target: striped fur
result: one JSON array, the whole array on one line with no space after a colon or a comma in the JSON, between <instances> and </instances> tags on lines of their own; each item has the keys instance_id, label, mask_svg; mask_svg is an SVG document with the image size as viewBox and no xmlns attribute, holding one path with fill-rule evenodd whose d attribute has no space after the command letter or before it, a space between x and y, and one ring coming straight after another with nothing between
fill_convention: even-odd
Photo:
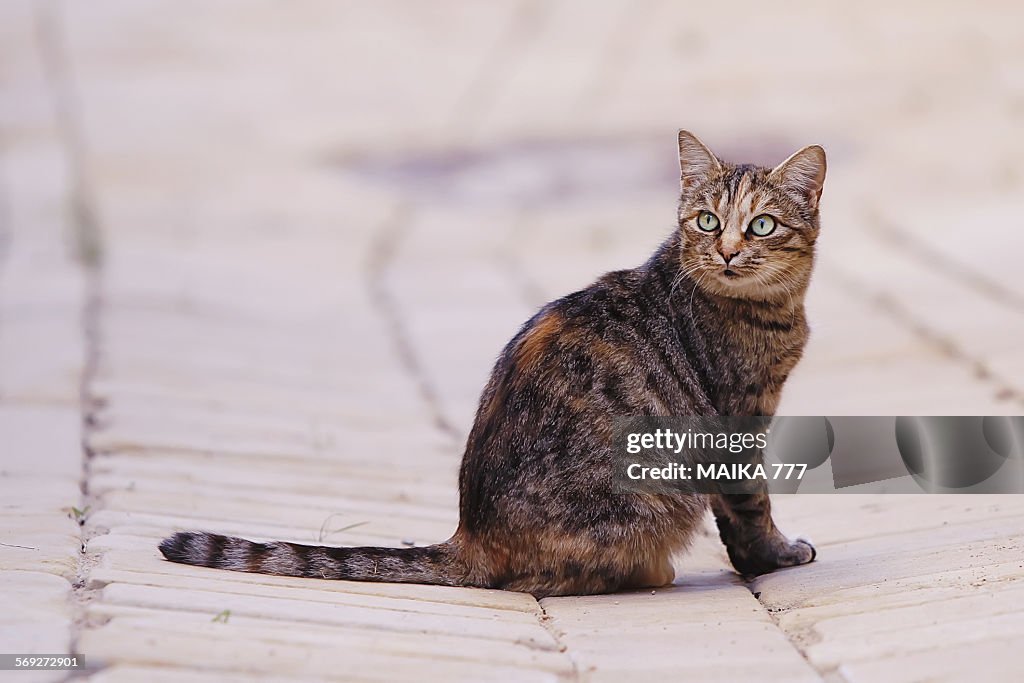
<instances>
[{"instance_id":1,"label":"striped fur","mask_svg":"<svg viewBox=\"0 0 1024 683\"><path fill-rule=\"evenodd\" d=\"M278 541L261 543L204 532L180 532L162 541L158 548L167 559L181 563L236 571L313 578L390 582L403 582L460 585L460 575L453 570L456 555L449 544L415 548L345 548L303 545Z\"/></svg>"},{"instance_id":2,"label":"striped fur","mask_svg":"<svg viewBox=\"0 0 1024 683\"><path fill-rule=\"evenodd\" d=\"M774 169L724 163L688 132L679 132L681 182L678 227L643 266L607 274L587 288L544 306L505 347L483 392L460 469L460 525L449 542L424 548L338 548L254 542L200 532L178 533L159 545L168 560L206 567L303 577L487 587L529 592L537 596L600 593L631 587L664 585L673 579L672 556L684 549L710 503L732 562L739 572L752 575L813 560L814 548L804 540L790 541L774 527L767 495L727 496L620 494L612 493L612 419L620 415L773 415L787 377L800 357L808 335L803 303L812 270L825 158L821 147L805 147ZM778 227L761 238L750 233L751 219L764 213L774 217ZM703 232L696 221L702 210L716 214L721 228Z\"/></svg>"}]
</instances>

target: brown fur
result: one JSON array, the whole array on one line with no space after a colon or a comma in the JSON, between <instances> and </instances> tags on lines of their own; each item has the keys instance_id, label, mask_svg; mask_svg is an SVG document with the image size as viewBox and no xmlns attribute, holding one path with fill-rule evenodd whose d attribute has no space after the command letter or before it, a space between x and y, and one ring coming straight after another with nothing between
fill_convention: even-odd
<instances>
[{"instance_id":1,"label":"brown fur","mask_svg":"<svg viewBox=\"0 0 1024 683\"><path fill-rule=\"evenodd\" d=\"M669 583L673 576L671 557L684 549L710 502L732 563L741 573L754 574L813 560L814 548L805 541L790 542L774 527L767 494L709 496L612 492L612 421L615 416L658 415L773 415L787 377L800 357L808 334L803 302L812 267L826 157L820 147L805 147L774 169L723 163L690 133L679 132L681 186L677 228L645 265L607 274L591 286L549 304L524 325L502 353L483 392L460 472L460 525L449 542L424 548L336 548L253 542L200 532L179 533L160 544L167 559L196 565L275 574L370 581L407 582L486 587L529 592L538 596L597 593ZM751 234L750 221L763 213L774 217L777 228L766 237ZM715 231L702 231L696 220L708 210L720 221Z\"/></svg>"},{"instance_id":2,"label":"brown fur","mask_svg":"<svg viewBox=\"0 0 1024 683\"><path fill-rule=\"evenodd\" d=\"M541 317L537 322L522 338L516 352L518 363L523 367L533 367L544 359L544 353L554 338L562 329L563 320L557 312L552 311Z\"/></svg>"}]
</instances>

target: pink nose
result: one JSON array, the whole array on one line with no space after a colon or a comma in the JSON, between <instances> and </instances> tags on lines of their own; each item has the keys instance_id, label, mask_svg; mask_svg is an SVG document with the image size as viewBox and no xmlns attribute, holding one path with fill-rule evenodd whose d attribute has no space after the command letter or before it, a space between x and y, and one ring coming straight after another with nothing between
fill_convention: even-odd
<instances>
[{"instance_id":1,"label":"pink nose","mask_svg":"<svg viewBox=\"0 0 1024 683\"><path fill-rule=\"evenodd\" d=\"M727 266L733 258L739 253L739 248L719 247L719 252L722 256L724 260Z\"/></svg>"}]
</instances>

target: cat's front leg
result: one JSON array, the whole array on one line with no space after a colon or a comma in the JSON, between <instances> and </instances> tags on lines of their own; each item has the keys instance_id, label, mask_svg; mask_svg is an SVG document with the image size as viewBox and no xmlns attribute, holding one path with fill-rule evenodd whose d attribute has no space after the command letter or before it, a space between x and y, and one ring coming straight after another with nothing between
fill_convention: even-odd
<instances>
[{"instance_id":1,"label":"cat's front leg","mask_svg":"<svg viewBox=\"0 0 1024 683\"><path fill-rule=\"evenodd\" d=\"M809 541L799 538L791 542L776 527L772 519L770 501L767 491L751 494L719 494L711 497L711 505L720 534L734 568L742 575L757 575L767 573L780 568L809 563L815 559L816 551Z\"/></svg>"}]
</instances>

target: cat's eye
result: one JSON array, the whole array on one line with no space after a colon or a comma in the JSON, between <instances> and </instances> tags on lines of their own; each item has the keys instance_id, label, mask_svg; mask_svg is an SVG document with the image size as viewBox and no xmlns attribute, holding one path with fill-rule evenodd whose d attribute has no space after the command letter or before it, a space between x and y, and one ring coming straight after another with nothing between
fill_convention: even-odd
<instances>
[{"instance_id":1,"label":"cat's eye","mask_svg":"<svg viewBox=\"0 0 1024 683\"><path fill-rule=\"evenodd\" d=\"M756 236L763 237L771 234L776 229L776 221L772 216L764 214L754 218L749 225L749 229L752 234Z\"/></svg>"},{"instance_id":2,"label":"cat's eye","mask_svg":"<svg viewBox=\"0 0 1024 683\"><path fill-rule=\"evenodd\" d=\"M708 232L714 232L719 228L720 224L719 218L714 214L708 211L701 211L697 218L697 226L702 230Z\"/></svg>"}]
</instances>

